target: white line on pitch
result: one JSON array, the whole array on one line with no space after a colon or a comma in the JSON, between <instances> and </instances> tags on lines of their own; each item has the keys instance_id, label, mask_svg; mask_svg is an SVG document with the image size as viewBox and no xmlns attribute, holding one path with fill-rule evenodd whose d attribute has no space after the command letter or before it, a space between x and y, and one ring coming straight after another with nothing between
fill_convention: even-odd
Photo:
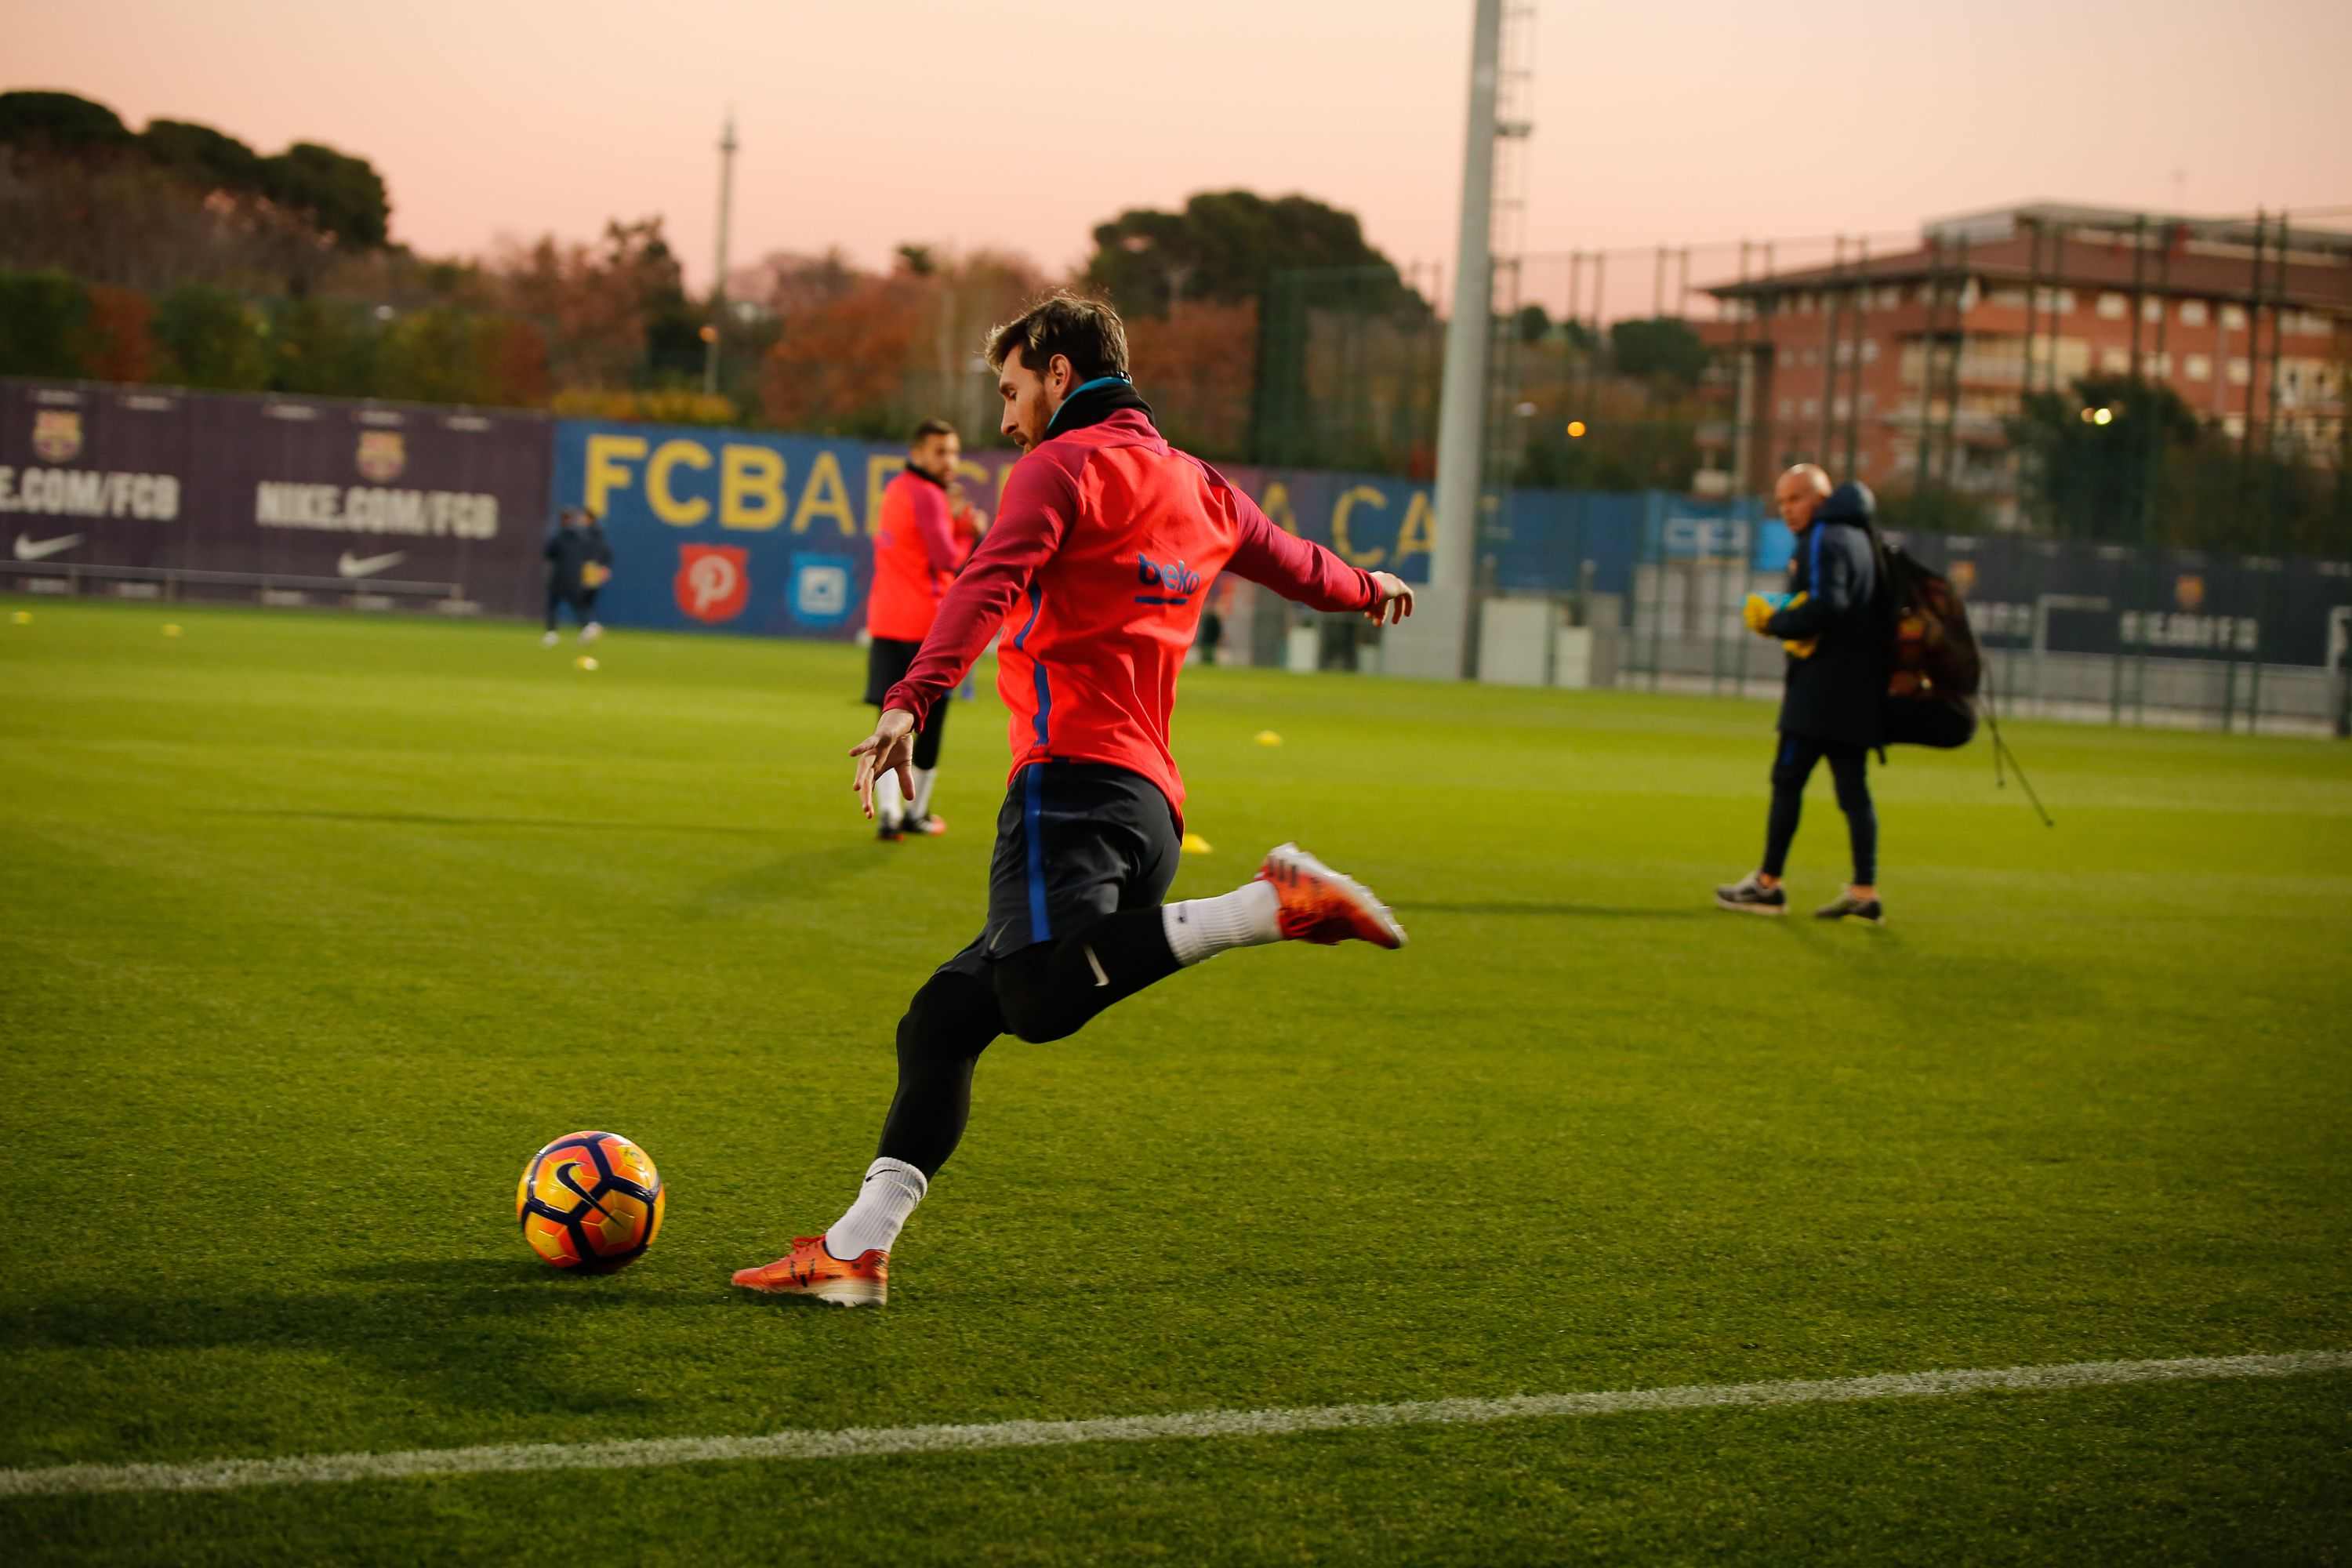
<instances>
[{"instance_id":1,"label":"white line on pitch","mask_svg":"<svg viewBox=\"0 0 2352 1568\"><path fill-rule=\"evenodd\" d=\"M1311 1432L1671 1411L1948 1396L1991 1391L2046 1391L2137 1384L2284 1377L2352 1370L2352 1352L2327 1351L2210 1358L2110 1362L1874 1375L1829 1380L1694 1385L1620 1391L1081 1419L779 1432L772 1435L492 1446L161 1465L82 1465L0 1471L0 1498L121 1492L219 1491L256 1487L563 1469L631 1468L719 1462L831 1459L1187 1438L1261 1437Z\"/></svg>"}]
</instances>

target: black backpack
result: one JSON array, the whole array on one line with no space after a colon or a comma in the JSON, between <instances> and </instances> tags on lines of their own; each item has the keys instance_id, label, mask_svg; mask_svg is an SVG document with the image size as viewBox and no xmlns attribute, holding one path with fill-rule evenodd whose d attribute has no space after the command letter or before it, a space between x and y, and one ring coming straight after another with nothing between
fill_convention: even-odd
<instances>
[{"instance_id":1,"label":"black backpack","mask_svg":"<svg viewBox=\"0 0 2352 1568\"><path fill-rule=\"evenodd\" d=\"M1899 546L1886 542L1876 527L1874 497L1866 485L1853 480L1839 488L1824 504L1824 512L1861 523L1871 542L1878 574L1874 603L1884 626L1889 674L1883 719L1885 743L1957 749L1973 737L1977 721L1972 700L1979 691L1983 662L1961 598L1948 580Z\"/></svg>"},{"instance_id":2,"label":"black backpack","mask_svg":"<svg viewBox=\"0 0 2352 1568\"><path fill-rule=\"evenodd\" d=\"M1978 695L1982 673L1980 652L1968 621L1964 602L1947 579L1907 552L1901 545L1880 543L1878 550L1884 603L1890 631L1888 696L1892 699L1961 700Z\"/></svg>"}]
</instances>

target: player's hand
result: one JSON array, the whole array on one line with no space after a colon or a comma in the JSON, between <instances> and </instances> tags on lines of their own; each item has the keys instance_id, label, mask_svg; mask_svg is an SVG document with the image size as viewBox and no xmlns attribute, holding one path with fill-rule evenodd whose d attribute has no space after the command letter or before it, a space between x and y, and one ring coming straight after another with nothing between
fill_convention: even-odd
<instances>
[{"instance_id":1,"label":"player's hand","mask_svg":"<svg viewBox=\"0 0 2352 1568\"><path fill-rule=\"evenodd\" d=\"M1383 572L1370 573L1379 595L1375 603L1364 612L1376 624L1399 624L1412 613L1414 603L1414 590L1395 574Z\"/></svg>"},{"instance_id":2,"label":"player's hand","mask_svg":"<svg viewBox=\"0 0 2352 1568\"><path fill-rule=\"evenodd\" d=\"M875 731L849 751L851 755L858 759L852 787L858 795L865 816L869 821L875 818L873 796L877 780L885 772L896 773L905 798L912 800L916 792L912 773L913 735L917 725L913 713L894 707L881 712Z\"/></svg>"},{"instance_id":3,"label":"player's hand","mask_svg":"<svg viewBox=\"0 0 2352 1568\"><path fill-rule=\"evenodd\" d=\"M1770 601L1763 595L1751 593L1745 599L1742 614L1744 624L1752 632L1761 635L1774 611Z\"/></svg>"},{"instance_id":4,"label":"player's hand","mask_svg":"<svg viewBox=\"0 0 2352 1568\"><path fill-rule=\"evenodd\" d=\"M1801 659L1811 658L1819 647L1817 637L1800 640L1784 640L1782 645L1785 651L1792 657Z\"/></svg>"}]
</instances>

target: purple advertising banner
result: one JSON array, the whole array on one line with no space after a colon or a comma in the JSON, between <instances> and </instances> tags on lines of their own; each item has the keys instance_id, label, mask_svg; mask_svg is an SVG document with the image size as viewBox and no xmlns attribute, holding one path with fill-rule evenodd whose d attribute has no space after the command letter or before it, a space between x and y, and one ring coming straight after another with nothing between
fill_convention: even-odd
<instances>
[{"instance_id":1,"label":"purple advertising banner","mask_svg":"<svg viewBox=\"0 0 2352 1568\"><path fill-rule=\"evenodd\" d=\"M229 598L274 604L422 609L456 614L531 615L539 608L551 447L551 422L534 416L341 400L14 381L0 382L0 583L24 590L154 597Z\"/></svg>"}]
</instances>

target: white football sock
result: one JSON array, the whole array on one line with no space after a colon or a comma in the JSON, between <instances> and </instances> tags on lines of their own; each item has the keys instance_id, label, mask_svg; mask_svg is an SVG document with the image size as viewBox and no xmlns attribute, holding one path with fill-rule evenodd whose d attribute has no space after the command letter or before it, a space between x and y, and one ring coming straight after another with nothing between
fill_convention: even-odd
<instances>
[{"instance_id":1,"label":"white football sock","mask_svg":"<svg viewBox=\"0 0 2352 1568\"><path fill-rule=\"evenodd\" d=\"M939 769L935 767L929 769L915 768L916 789L912 806L909 815L912 819L919 821L929 816L931 800Z\"/></svg>"},{"instance_id":2,"label":"white football sock","mask_svg":"<svg viewBox=\"0 0 2352 1568\"><path fill-rule=\"evenodd\" d=\"M1219 897L1172 903L1162 906L1163 929L1179 965L1188 966L1231 948L1266 944L1281 941L1278 894L1268 881L1254 880L1234 891Z\"/></svg>"},{"instance_id":3,"label":"white football sock","mask_svg":"<svg viewBox=\"0 0 2352 1568\"><path fill-rule=\"evenodd\" d=\"M896 771L883 772L876 780L874 797L877 818L882 825L893 826L899 825L902 819L903 795Z\"/></svg>"},{"instance_id":4,"label":"white football sock","mask_svg":"<svg viewBox=\"0 0 2352 1568\"><path fill-rule=\"evenodd\" d=\"M825 1235L823 1243L835 1258L850 1262L869 1249L890 1250L908 1218L927 1192L928 1181L919 1170L905 1163L886 1157L877 1159L869 1167L856 1201Z\"/></svg>"}]
</instances>

